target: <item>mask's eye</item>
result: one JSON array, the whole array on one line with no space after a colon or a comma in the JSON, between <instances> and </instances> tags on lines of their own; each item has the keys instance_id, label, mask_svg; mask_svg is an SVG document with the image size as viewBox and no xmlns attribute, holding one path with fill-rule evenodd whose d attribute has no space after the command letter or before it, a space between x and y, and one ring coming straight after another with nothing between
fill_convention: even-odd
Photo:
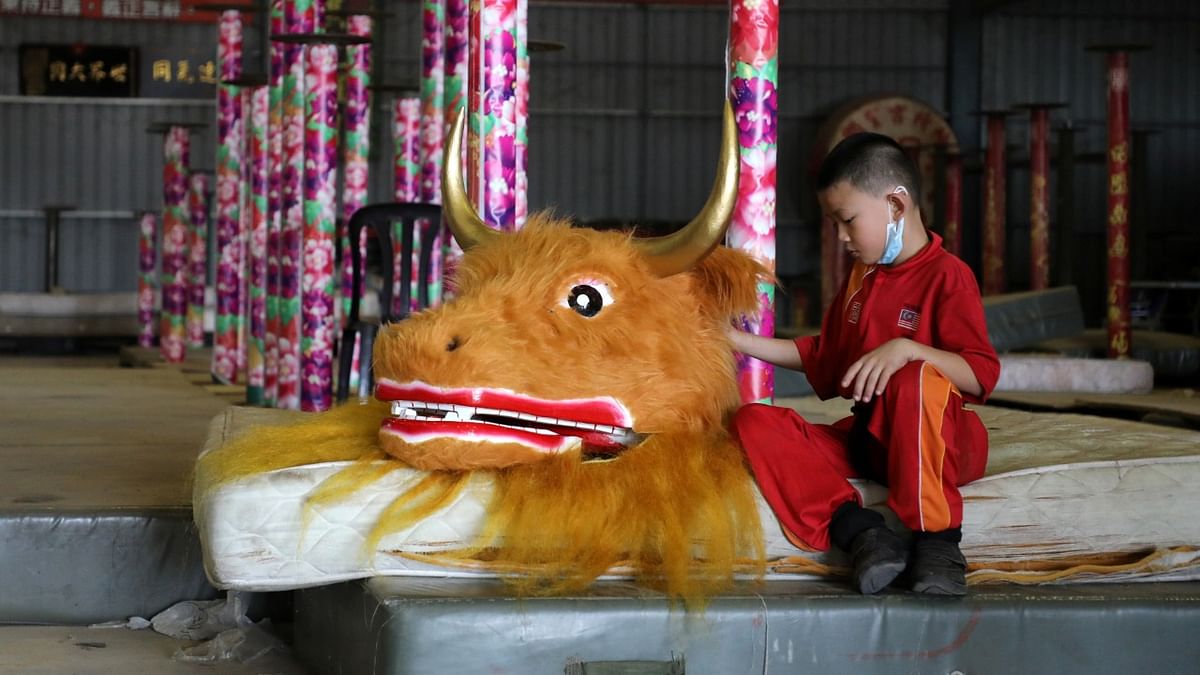
<instances>
[{"instance_id":1,"label":"mask's eye","mask_svg":"<svg viewBox=\"0 0 1200 675\"><path fill-rule=\"evenodd\" d=\"M590 318L595 316L606 306L615 303L606 283L590 280L577 283L570 290L563 302L564 306L568 307L582 316Z\"/></svg>"}]
</instances>

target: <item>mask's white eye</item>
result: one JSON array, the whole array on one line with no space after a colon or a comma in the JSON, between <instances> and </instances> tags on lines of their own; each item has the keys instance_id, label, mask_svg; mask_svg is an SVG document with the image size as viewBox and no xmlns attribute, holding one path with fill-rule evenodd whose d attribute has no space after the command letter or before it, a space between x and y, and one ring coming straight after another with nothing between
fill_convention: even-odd
<instances>
[{"instance_id":1,"label":"mask's white eye","mask_svg":"<svg viewBox=\"0 0 1200 675\"><path fill-rule=\"evenodd\" d=\"M601 311L605 306L611 305L615 302L606 283L594 280L581 280L572 286L562 304L585 317L593 317Z\"/></svg>"}]
</instances>

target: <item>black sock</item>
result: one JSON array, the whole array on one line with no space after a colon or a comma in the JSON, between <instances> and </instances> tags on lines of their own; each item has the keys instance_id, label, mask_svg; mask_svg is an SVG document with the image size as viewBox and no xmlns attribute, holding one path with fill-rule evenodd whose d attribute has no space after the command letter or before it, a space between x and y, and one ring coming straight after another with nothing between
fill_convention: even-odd
<instances>
[{"instance_id":1,"label":"black sock","mask_svg":"<svg viewBox=\"0 0 1200 675\"><path fill-rule=\"evenodd\" d=\"M882 515L872 510L863 507L854 501L848 501L837 508L832 516L829 528L830 537L835 546L844 551L849 551L851 543L856 536L862 532L873 527L885 527L885 521Z\"/></svg>"},{"instance_id":2,"label":"black sock","mask_svg":"<svg viewBox=\"0 0 1200 675\"><path fill-rule=\"evenodd\" d=\"M950 543L957 544L961 543L962 535L961 527L934 532L929 532L919 531L913 533L915 543L923 540L938 540Z\"/></svg>"}]
</instances>

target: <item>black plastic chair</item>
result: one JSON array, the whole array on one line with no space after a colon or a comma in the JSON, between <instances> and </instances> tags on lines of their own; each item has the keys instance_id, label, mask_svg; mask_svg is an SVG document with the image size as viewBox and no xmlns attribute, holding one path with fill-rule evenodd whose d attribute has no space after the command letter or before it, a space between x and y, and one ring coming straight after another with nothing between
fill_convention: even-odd
<instances>
[{"instance_id":1,"label":"black plastic chair","mask_svg":"<svg viewBox=\"0 0 1200 675\"><path fill-rule=\"evenodd\" d=\"M357 396L368 397L375 386L371 358L373 344L381 324L401 320L409 314L409 302L400 302L400 312L392 312L393 288L395 284L392 238L393 222L401 225L401 254L398 298L410 298L412 291L412 254L415 232L419 223L420 242L441 241L441 207L435 204L415 203L381 203L364 206L353 213L348 225L353 287L349 316L343 331L339 360L337 391L337 402L343 402L350 396L350 375L353 368L353 353L356 338L361 340L358 389ZM361 260L359 243L363 229L370 227L378 243L383 284L379 299L381 323L361 320L360 313L365 261ZM433 246L426 245L421 248L418 264L417 306L419 310L429 306Z\"/></svg>"}]
</instances>

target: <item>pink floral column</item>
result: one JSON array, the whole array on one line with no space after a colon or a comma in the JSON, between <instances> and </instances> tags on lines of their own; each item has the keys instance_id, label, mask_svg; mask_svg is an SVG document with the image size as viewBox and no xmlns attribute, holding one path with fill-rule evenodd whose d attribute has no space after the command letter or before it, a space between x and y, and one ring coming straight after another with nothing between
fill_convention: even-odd
<instances>
[{"instance_id":1,"label":"pink floral column","mask_svg":"<svg viewBox=\"0 0 1200 675\"><path fill-rule=\"evenodd\" d=\"M269 152L268 129L270 94L268 86L256 86L243 89L244 107L244 119L248 122L245 140L246 173L248 188L245 192L244 219L243 230L247 235L246 258L248 339L246 349L247 403L258 406L264 403L268 216L269 186L268 156Z\"/></svg>"},{"instance_id":2,"label":"pink floral column","mask_svg":"<svg viewBox=\"0 0 1200 675\"><path fill-rule=\"evenodd\" d=\"M515 127L514 142L514 229L520 229L524 224L528 213L527 190L528 186L527 163L529 88L528 9L528 0L517 0L516 33Z\"/></svg>"},{"instance_id":3,"label":"pink floral column","mask_svg":"<svg viewBox=\"0 0 1200 675\"><path fill-rule=\"evenodd\" d=\"M190 138L187 128L172 125L166 133L164 143L163 193L164 197L162 257L162 294L159 339L161 353L168 362L182 362L186 355L187 274L187 245L189 236L187 214L188 172Z\"/></svg>"},{"instance_id":4,"label":"pink floral column","mask_svg":"<svg viewBox=\"0 0 1200 675\"><path fill-rule=\"evenodd\" d=\"M213 376L223 383L237 383L239 379L238 363L241 359L240 284L241 253L240 218L240 191L242 120L237 86L221 84L217 88L217 109L218 123L216 173L216 240L217 274L215 282L216 306L212 370ZM240 11L227 11L221 14L219 25L218 62L221 81L237 80L241 75L242 47L242 23Z\"/></svg>"},{"instance_id":5,"label":"pink floral column","mask_svg":"<svg viewBox=\"0 0 1200 675\"><path fill-rule=\"evenodd\" d=\"M445 124L449 125L457 111L467 105L468 69L468 57L470 12L468 0L446 0L444 59L445 76L444 80ZM436 294L431 287L431 300L437 303L444 296L449 297L442 280L452 277L458 261L462 255L462 250L446 229L443 233L443 249L445 253L442 273L433 279L439 286ZM466 147L461 162L466 159Z\"/></svg>"},{"instance_id":6,"label":"pink floral column","mask_svg":"<svg viewBox=\"0 0 1200 675\"><path fill-rule=\"evenodd\" d=\"M510 231L515 229L515 199L516 69L517 55L516 10L517 0L471 0L469 65L468 70L469 123L468 127L467 190L485 222L496 229Z\"/></svg>"},{"instance_id":7,"label":"pink floral column","mask_svg":"<svg viewBox=\"0 0 1200 675\"><path fill-rule=\"evenodd\" d=\"M368 165L370 142L370 93L371 45L364 44L347 46L348 67L344 87L345 95L344 144L343 151L344 183L342 197L344 222L347 226L354 212L366 203L368 184ZM343 326L349 313L353 286L349 238L342 232L342 252L341 289ZM360 15L347 17L348 33L370 38L372 30L372 18ZM364 260L366 249L366 230L357 245ZM351 376L359 371L355 368ZM351 383L352 390L357 388Z\"/></svg>"},{"instance_id":8,"label":"pink floral column","mask_svg":"<svg viewBox=\"0 0 1200 675\"><path fill-rule=\"evenodd\" d=\"M421 99L422 103L420 157L421 162L420 202L441 204L440 174L442 166L442 151L445 132L445 23L448 0L423 0ZM440 279L442 271L442 241L425 241L421 234L428 231L428 224L422 221L417 224L414 233L412 276L410 286L410 305L416 306L419 271L416 264L422 250L429 247L431 264L430 275L432 279ZM429 289L431 300L441 296L440 284Z\"/></svg>"},{"instance_id":9,"label":"pink floral column","mask_svg":"<svg viewBox=\"0 0 1200 675\"><path fill-rule=\"evenodd\" d=\"M304 182L304 248L302 292L301 383L301 409L307 411L324 411L332 406L333 359L335 326L334 303L334 279L337 167L337 78L338 48L334 45L317 44L309 47L306 68L306 112Z\"/></svg>"},{"instance_id":10,"label":"pink floral column","mask_svg":"<svg viewBox=\"0 0 1200 675\"><path fill-rule=\"evenodd\" d=\"M265 315L263 405L271 408L277 404L278 392L279 355L278 339L281 331L280 308L280 280L282 253L282 166L284 137L283 98L284 56L285 45L276 41L270 41L268 137L268 223ZM271 35L282 34L284 27L283 0L272 0L269 19Z\"/></svg>"},{"instance_id":11,"label":"pink floral column","mask_svg":"<svg viewBox=\"0 0 1200 675\"><path fill-rule=\"evenodd\" d=\"M157 264L157 216L154 212L148 211L143 213L139 220L138 258L139 264L137 307L139 328L139 346L153 348L156 334L155 307L155 292L157 284L156 268Z\"/></svg>"},{"instance_id":12,"label":"pink floral column","mask_svg":"<svg viewBox=\"0 0 1200 675\"><path fill-rule=\"evenodd\" d=\"M283 54L282 115L284 128L281 197L282 216L279 273L279 333L277 337L278 365L276 406L280 408L301 409L301 278L304 271L304 255L305 215L303 211L306 119L305 107L307 47L296 44L286 44ZM323 16L323 0L284 0L284 30L288 33L314 33L319 24L318 14Z\"/></svg>"},{"instance_id":13,"label":"pink floral column","mask_svg":"<svg viewBox=\"0 0 1200 675\"><path fill-rule=\"evenodd\" d=\"M777 55L779 14L778 0L732 0L730 22L730 96L739 132L740 162L739 195L728 233L728 245L752 255L773 273L775 266L775 231L778 63ZM744 402L768 402L773 399L773 369L768 363L738 355L739 388ZM759 316L742 318L740 328L757 335L774 336L773 286L768 283L759 283Z\"/></svg>"},{"instance_id":14,"label":"pink floral column","mask_svg":"<svg viewBox=\"0 0 1200 675\"><path fill-rule=\"evenodd\" d=\"M203 348L205 340L204 321L207 273L208 187L209 183L207 174L193 172L190 177L188 197L189 229L187 276L187 299L188 305L186 319L187 346L191 348Z\"/></svg>"},{"instance_id":15,"label":"pink floral column","mask_svg":"<svg viewBox=\"0 0 1200 675\"><path fill-rule=\"evenodd\" d=\"M421 98L413 96L401 96L394 101L393 129L394 151L394 198L396 202L408 203L420 201L420 178L421 174L420 147ZM391 314L395 316L402 314L408 302L412 307L413 297L405 298L400 297L401 281L400 277L403 251L400 226L396 225L392 233L393 261L393 289Z\"/></svg>"}]
</instances>

